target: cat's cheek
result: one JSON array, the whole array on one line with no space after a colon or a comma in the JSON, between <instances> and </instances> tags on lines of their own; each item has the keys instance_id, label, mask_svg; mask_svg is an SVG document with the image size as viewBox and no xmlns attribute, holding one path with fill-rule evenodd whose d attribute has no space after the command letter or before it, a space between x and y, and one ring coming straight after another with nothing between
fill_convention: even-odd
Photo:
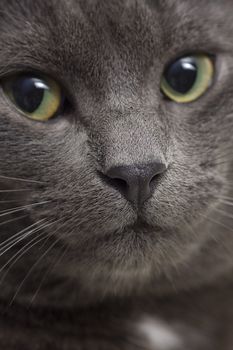
<instances>
[{"instance_id":1,"label":"cat's cheek","mask_svg":"<svg viewBox=\"0 0 233 350\"><path fill-rule=\"evenodd\" d=\"M202 216L210 210L212 206L217 203L218 195L224 192L224 177L217 174L212 171L198 170L194 172L191 166L183 164L177 164L168 174L166 179L159 186L153 197L146 203L143 209L143 214L145 217L147 222L152 225L156 224L165 230L179 230L187 223L194 225L198 222L202 221Z\"/></svg>"},{"instance_id":2,"label":"cat's cheek","mask_svg":"<svg viewBox=\"0 0 233 350\"><path fill-rule=\"evenodd\" d=\"M99 184L99 186L90 186L89 189L84 191L85 195L76 190L78 183L75 183L73 189L69 188L69 194L64 185L62 189L55 188L37 194L33 201L38 201L42 198L51 202L38 209L33 207L30 213L33 221L44 220L54 222L51 233L54 232L56 237L60 237L72 250L80 249L84 244L86 251L97 250L104 240L104 237L113 236L115 232L123 231L124 227L133 223L136 219L136 215L130 205L126 205L126 203L113 193L109 192ZM93 181L90 177L90 183Z\"/></svg>"}]
</instances>

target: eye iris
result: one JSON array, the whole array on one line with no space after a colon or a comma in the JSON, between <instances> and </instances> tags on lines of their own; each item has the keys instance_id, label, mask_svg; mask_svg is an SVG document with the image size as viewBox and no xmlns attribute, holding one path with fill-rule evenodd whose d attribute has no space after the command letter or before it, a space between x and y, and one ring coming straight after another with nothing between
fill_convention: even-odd
<instances>
[{"instance_id":1,"label":"eye iris","mask_svg":"<svg viewBox=\"0 0 233 350\"><path fill-rule=\"evenodd\" d=\"M183 94L185 94L191 90L197 78L198 72L198 68L194 58L190 57L191 58L184 58L177 61L170 66L165 73L164 77L171 87L177 92Z\"/></svg>"},{"instance_id":2,"label":"eye iris","mask_svg":"<svg viewBox=\"0 0 233 350\"><path fill-rule=\"evenodd\" d=\"M60 86L56 81L49 77L44 75L38 76L35 74L26 73L9 77L3 80L2 83L4 93L15 106L17 110L21 112L30 119L44 122L54 117L59 113L61 113L64 105L65 97Z\"/></svg>"},{"instance_id":3,"label":"eye iris","mask_svg":"<svg viewBox=\"0 0 233 350\"><path fill-rule=\"evenodd\" d=\"M32 113L36 111L40 106L43 100L45 91L46 90L46 86L40 79L32 77L21 77L12 83L12 95L14 99L18 106L19 107L24 111L28 113Z\"/></svg>"},{"instance_id":4,"label":"eye iris","mask_svg":"<svg viewBox=\"0 0 233 350\"><path fill-rule=\"evenodd\" d=\"M196 100L204 94L209 88L213 82L214 73L215 73L213 61L207 54L199 54L192 56L187 56L179 59L168 66L164 73L162 77L161 84L161 90L166 97L173 101L177 103L187 103L192 102Z\"/></svg>"}]
</instances>

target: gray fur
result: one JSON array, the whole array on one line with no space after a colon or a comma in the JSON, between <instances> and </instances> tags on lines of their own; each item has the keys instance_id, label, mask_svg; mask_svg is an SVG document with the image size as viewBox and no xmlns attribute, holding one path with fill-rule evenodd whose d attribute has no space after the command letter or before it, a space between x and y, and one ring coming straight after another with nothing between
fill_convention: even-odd
<instances>
[{"instance_id":1,"label":"gray fur","mask_svg":"<svg viewBox=\"0 0 233 350\"><path fill-rule=\"evenodd\" d=\"M18 113L0 89L0 190L16 192L0 192L0 201L15 201L0 206L4 210L27 205L26 209L7 215L0 215L1 242L42 219L49 225L34 235L23 240L0 257L2 267L32 239L43 232L48 239L37 244L23 255L8 269L1 270L2 276L0 294L2 312L0 338L1 349L89 349L206 350L230 350L233 346L233 304L232 300L233 270L232 199L223 201L224 197L232 198L233 63L233 4L231 0L39 0L0 0L0 80L9 75L26 70L42 72L58 80L65 90L70 101L70 107L60 116L46 123L33 122ZM181 105L165 100L160 91L161 76L167 63L184 53L205 52L215 55L216 76L213 84L206 94L193 103ZM158 158L167 164L167 172L155 186L153 195L139 212L114 188L99 175L112 167L150 162ZM165 329L177 337L172 346L148 340L148 318L153 329ZM7 177L20 178L35 182L5 179ZM29 204L50 201L37 207ZM145 224L134 227L138 219ZM11 223L3 224L7 220L16 220Z\"/></svg>"}]
</instances>

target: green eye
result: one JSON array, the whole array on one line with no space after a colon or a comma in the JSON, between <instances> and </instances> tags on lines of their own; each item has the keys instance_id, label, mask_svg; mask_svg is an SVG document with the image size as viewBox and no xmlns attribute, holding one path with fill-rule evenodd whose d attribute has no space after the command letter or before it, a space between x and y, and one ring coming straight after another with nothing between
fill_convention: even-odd
<instances>
[{"instance_id":1,"label":"green eye","mask_svg":"<svg viewBox=\"0 0 233 350\"><path fill-rule=\"evenodd\" d=\"M169 65L165 71L161 83L161 89L165 96L174 101L178 103L187 103L192 102L196 100L207 91L213 80L214 74L214 65L212 61L208 55L198 55L194 56L185 57L181 58Z\"/></svg>"},{"instance_id":2,"label":"green eye","mask_svg":"<svg viewBox=\"0 0 233 350\"><path fill-rule=\"evenodd\" d=\"M56 115L60 109L62 105L63 101L63 97L61 89L59 85L53 79L46 77L40 77L36 75L28 74L22 74L3 80L3 89L5 93L13 103L19 111L29 118L34 120L41 121L47 121Z\"/></svg>"}]
</instances>

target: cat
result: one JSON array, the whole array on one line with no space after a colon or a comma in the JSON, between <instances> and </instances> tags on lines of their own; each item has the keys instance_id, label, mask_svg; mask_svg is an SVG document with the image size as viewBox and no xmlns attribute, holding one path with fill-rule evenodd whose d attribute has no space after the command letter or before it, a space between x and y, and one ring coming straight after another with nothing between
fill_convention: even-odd
<instances>
[{"instance_id":1,"label":"cat","mask_svg":"<svg viewBox=\"0 0 233 350\"><path fill-rule=\"evenodd\" d=\"M233 4L231 0L39 0L1 0L0 5L0 278L0 323L0 349L149 350L230 350L233 346L233 253L232 219L233 197L232 177L233 85Z\"/></svg>"}]
</instances>

